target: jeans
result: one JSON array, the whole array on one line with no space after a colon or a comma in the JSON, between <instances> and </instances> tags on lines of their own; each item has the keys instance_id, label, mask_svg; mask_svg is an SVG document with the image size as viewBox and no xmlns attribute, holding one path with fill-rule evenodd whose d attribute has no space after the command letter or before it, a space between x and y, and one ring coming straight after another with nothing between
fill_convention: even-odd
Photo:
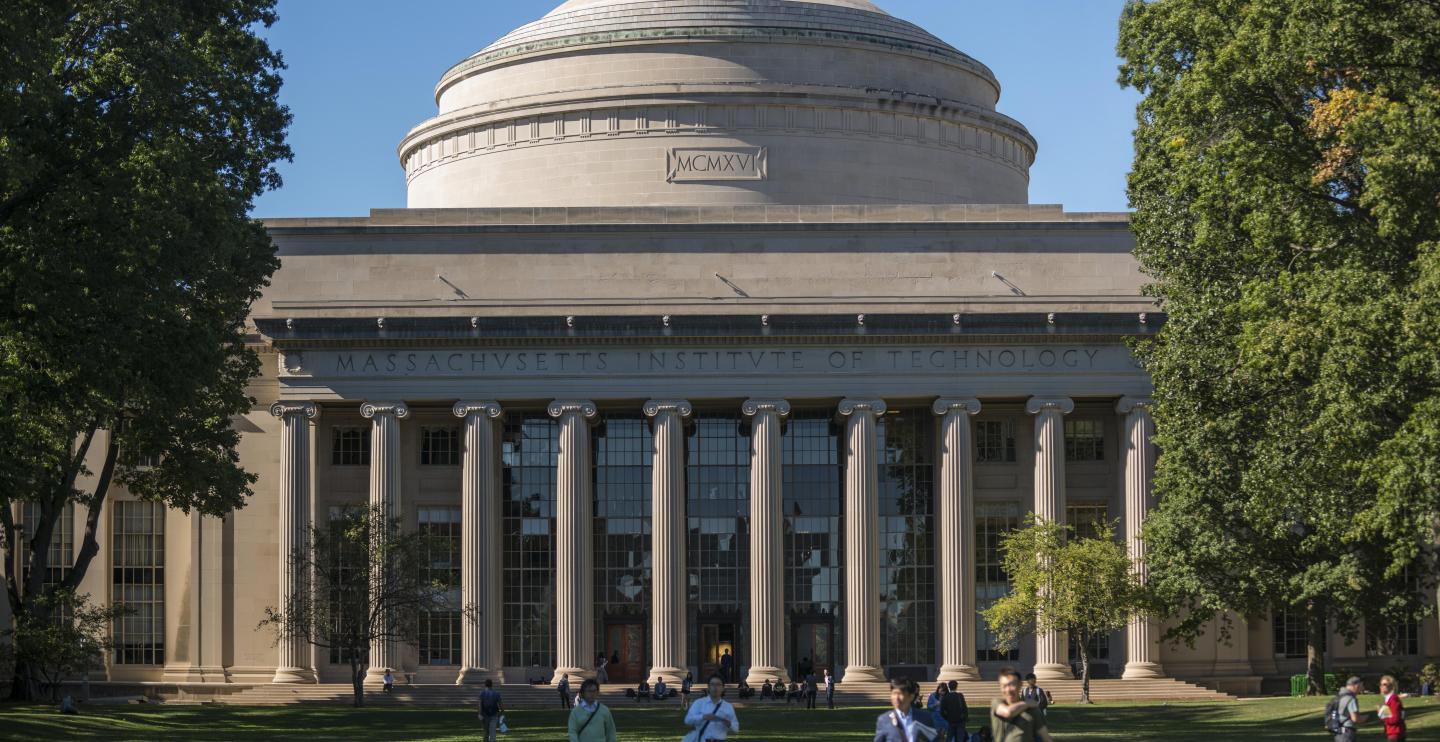
<instances>
[{"instance_id":1,"label":"jeans","mask_svg":"<svg viewBox=\"0 0 1440 742\"><path fill-rule=\"evenodd\" d=\"M1356 742L1357 738L1357 730L1353 727L1343 727L1341 733L1335 735L1334 738L1335 742Z\"/></svg>"},{"instance_id":2,"label":"jeans","mask_svg":"<svg viewBox=\"0 0 1440 742\"><path fill-rule=\"evenodd\" d=\"M481 717L482 725L484 729L484 738L485 742L496 742L496 738L499 718L500 717Z\"/></svg>"}]
</instances>

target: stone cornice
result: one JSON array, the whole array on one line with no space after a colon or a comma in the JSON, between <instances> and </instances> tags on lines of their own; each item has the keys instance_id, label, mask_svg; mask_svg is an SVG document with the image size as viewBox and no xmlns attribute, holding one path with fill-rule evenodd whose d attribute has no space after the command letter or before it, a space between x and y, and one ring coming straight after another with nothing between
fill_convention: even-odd
<instances>
[{"instance_id":1,"label":"stone cornice","mask_svg":"<svg viewBox=\"0 0 1440 742\"><path fill-rule=\"evenodd\" d=\"M760 414L771 413L784 417L789 415L792 407L788 401L781 399L750 399L742 403L741 410L746 417L753 417Z\"/></svg>"},{"instance_id":2,"label":"stone cornice","mask_svg":"<svg viewBox=\"0 0 1440 742\"><path fill-rule=\"evenodd\" d=\"M971 416L979 414L982 408L981 402L975 398L949 399L943 398L936 401L931 408L935 415L944 415L954 412L964 412Z\"/></svg>"},{"instance_id":3,"label":"stone cornice","mask_svg":"<svg viewBox=\"0 0 1440 742\"><path fill-rule=\"evenodd\" d=\"M1046 411L1057 411L1064 415L1071 414L1075 408L1075 404L1073 400L1067 397L1057 398L1032 398L1026 402L1026 413L1033 415Z\"/></svg>"},{"instance_id":4,"label":"stone cornice","mask_svg":"<svg viewBox=\"0 0 1440 742\"><path fill-rule=\"evenodd\" d=\"M841 401L837 407L839 416L849 417L857 413L869 413L877 416L884 415L888 409L884 400L875 399L846 398Z\"/></svg>"},{"instance_id":5,"label":"stone cornice","mask_svg":"<svg viewBox=\"0 0 1440 742\"><path fill-rule=\"evenodd\" d=\"M644 414L649 417L655 417L659 415L668 413L677 414L683 418L687 418L693 415L693 407L689 401L683 400L652 400L645 402L642 408Z\"/></svg>"},{"instance_id":6,"label":"stone cornice","mask_svg":"<svg viewBox=\"0 0 1440 742\"><path fill-rule=\"evenodd\" d=\"M577 415L588 421L593 420L598 416L598 408L594 402L587 400L557 400L550 403L547 407L547 415L558 419L568 415Z\"/></svg>"},{"instance_id":7,"label":"stone cornice","mask_svg":"<svg viewBox=\"0 0 1440 742\"><path fill-rule=\"evenodd\" d=\"M409 407L403 402L366 402L360 406L360 414L367 419L372 419L378 415L392 415L397 419L403 419L409 416Z\"/></svg>"},{"instance_id":8,"label":"stone cornice","mask_svg":"<svg viewBox=\"0 0 1440 742\"><path fill-rule=\"evenodd\" d=\"M291 415L302 415L311 420L318 419L321 415L321 408L313 402L277 402L270 406L270 415L281 418Z\"/></svg>"},{"instance_id":9,"label":"stone cornice","mask_svg":"<svg viewBox=\"0 0 1440 742\"><path fill-rule=\"evenodd\" d=\"M495 401L460 401L453 406L452 411L456 417L465 418L473 414L493 419L503 418L504 410L501 404Z\"/></svg>"}]
</instances>

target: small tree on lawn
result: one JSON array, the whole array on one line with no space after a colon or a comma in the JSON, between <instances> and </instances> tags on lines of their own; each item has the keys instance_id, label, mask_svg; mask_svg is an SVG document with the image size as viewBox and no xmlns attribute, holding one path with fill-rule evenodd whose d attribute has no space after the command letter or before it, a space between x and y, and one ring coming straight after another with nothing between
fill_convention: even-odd
<instances>
[{"instance_id":1,"label":"small tree on lawn","mask_svg":"<svg viewBox=\"0 0 1440 742\"><path fill-rule=\"evenodd\" d=\"M1002 563L1012 583L1012 590L983 613L1002 650L1016 647L1023 636L1065 631L1079 648L1081 661L1082 703L1089 703L1090 644L1094 638L1125 627L1132 618L1146 614L1146 593L1134 572L1132 562L1124 546L1115 540L1110 525L1097 522L1094 537L1067 538L1070 528L1030 514L1031 527L1015 530L1001 539Z\"/></svg>"},{"instance_id":2,"label":"small tree on lawn","mask_svg":"<svg viewBox=\"0 0 1440 742\"><path fill-rule=\"evenodd\" d=\"M310 577L309 589L297 591L287 605L267 608L261 627L273 628L278 638L290 638L339 654L350 665L355 707L364 706L364 680L370 665L370 647L381 641L416 644L421 615L434 611L460 611L464 621L473 613L473 608L459 606L455 591L459 589L448 560L433 560L433 555L446 552L447 546L423 533L402 533L399 522L379 507L344 509L322 527L313 528L307 543L290 555L290 568Z\"/></svg>"},{"instance_id":3,"label":"small tree on lawn","mask_svg":"<svg viewBox=\"0 0 1440 742\"><path fill-rule=\"evenodd\" d=\"M24 614L15 621L15 626L0 633L9 662L21 663L31 672L25 682L36 682L52 701L58 701L62 683L103 667L105 657L112 647L109 630L112 623L131 612L121 604L98 606L91 604L88 597L63 588L42 594L33 600L38 611ZM31 689L25 696L31 698L39 696Z\"/></svg>"}]
</instances>

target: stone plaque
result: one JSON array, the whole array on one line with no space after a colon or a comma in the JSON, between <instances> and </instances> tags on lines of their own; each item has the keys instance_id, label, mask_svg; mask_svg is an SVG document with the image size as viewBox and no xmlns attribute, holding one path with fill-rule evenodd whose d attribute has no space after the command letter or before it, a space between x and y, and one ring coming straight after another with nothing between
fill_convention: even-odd
<instances>
[{"instance_id":1,"label":"stone plaque","mask_svg":"<svg viewBox=\"0 0 1440 742\"><path fill-rule=\"evenodd\" d=\"M732 181L737 180L767 180L768 149L764 147L741 147L737 148L672 148L668 154L668 182Z\"/></svg>"}]
</instances>

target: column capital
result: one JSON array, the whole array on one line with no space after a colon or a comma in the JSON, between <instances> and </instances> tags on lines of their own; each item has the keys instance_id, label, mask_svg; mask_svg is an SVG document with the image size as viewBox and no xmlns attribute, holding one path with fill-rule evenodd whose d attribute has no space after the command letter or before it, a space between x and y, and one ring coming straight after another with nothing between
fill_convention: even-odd
<instances>
[{"instance_id":1,"label":"column capital","mask_svg":"<svg viewBox=\"0 0 1440 742\"><path fill-rule=\"evenodd\" d=\"M643 413L648 417L654 418L662 414L671 413L677 414L684 419L693 415L693 407L688 400L648 400L642 407Z\"/></svg>"},{"instance_id":2,"label":"column capital","mask_svg":"<svg viewBox=\"0 0 1440 742\"><path fill-rule=\"evenodd\" d=\"M971 398L943 398L937 400L932 407L933 413L937 415L946 415L952 412L963 412L973 416L979 414L982 408L981 402L977 399Z\"/></svg>"},{"instance_id":3,"label":"column capital","mask_svg":"<svg viewBox=\"0 0 1440 742\"><path fill-rule=\"evenodd\" d=\"M472 415L479 415L493 419L498 419L504 416L504 408L496 401L459 401L453 406L452 411L455 416L461 418L466 418Z\"/></svg>"},{"instance_id":4,"label":"column capital","mask_svg":"<svg viewBox=\"0 0 1440 742\"><path fill-rule=\"evenodd\" d=\"M1154 399L1147 397L1137 397L1128 396L1120 398L1116 406L1116 411L1120 414L1129 414L1134 411L1139 410L1149 413L1154 407Z\"/></svg>"},{"instance_id":5,"label":"column capital","mask_svg":"<svg viewBox=\"0 0 1440 742\"><path fill-rule=\"evenodd\" d=\"M321 414L321 408L313 402L276 402L270 408L270 413L274 416L280 418L293 415L302 415L311 420L318 419Z\"/></svg>"},{"instance_id":6,"label":"column capital","mask_svg":"<svg viewBox=\"0 0 1440 742\"><path fill-rule=\"evenodd\" d=\"M408 406L402 402L378 402L367 402L361 405L360 411L362 416L367 419L372 419L378 415L392 415L398 419L403 419L409 416Z\"/></svg>"},{"instance_id":7,"label":"column capital","mask_svg":"<svg viewBox=\"0 0 1440 742\"><path fill-rule=\"evenodd\" d=\"M588 421L595 419L598 415L598 409L594 402L587 400L554 400L547 406L547 414L554 418L561 418L568 415L578 415Z\"/></svg>"},{"instance_id":8,"label":"column capital","mask_svg":"<svg viewBox=\"0 0 1440 742\"><path fill-rule=\"evenodd\" d=\"M1073 412L1075 407L1073 400L1067 397L1049 398L1032 397L1027 401L1026 408L1027 413L1034 415L1049 410L1058 411L1063 415L1067 415Z\"/></svg>"},{"instance_id":9,"label":"column capital","mask_svg":"<svg viewBox=\"0 0 1440 742\"><path fill-rule=\"evenodd\" d=\"M753 417L761 413L774 413L782 417L789 416L792 407L788 401L781 399L749 399L742 404L741 411L747 417Z\"/></svg>"},{"instance_id":10,"label":"column capital","mask_svg":"<svg viewBox=\"0 0 1440 742\"><path fill-rule=\"evenodd\" d=\"M883 399L869 399L845 398L838 404L838 411L841 416L848 417L857 412L866 413L871 413L878 416L886 413L887 406Z\"/></svg>"}]
</instances>

